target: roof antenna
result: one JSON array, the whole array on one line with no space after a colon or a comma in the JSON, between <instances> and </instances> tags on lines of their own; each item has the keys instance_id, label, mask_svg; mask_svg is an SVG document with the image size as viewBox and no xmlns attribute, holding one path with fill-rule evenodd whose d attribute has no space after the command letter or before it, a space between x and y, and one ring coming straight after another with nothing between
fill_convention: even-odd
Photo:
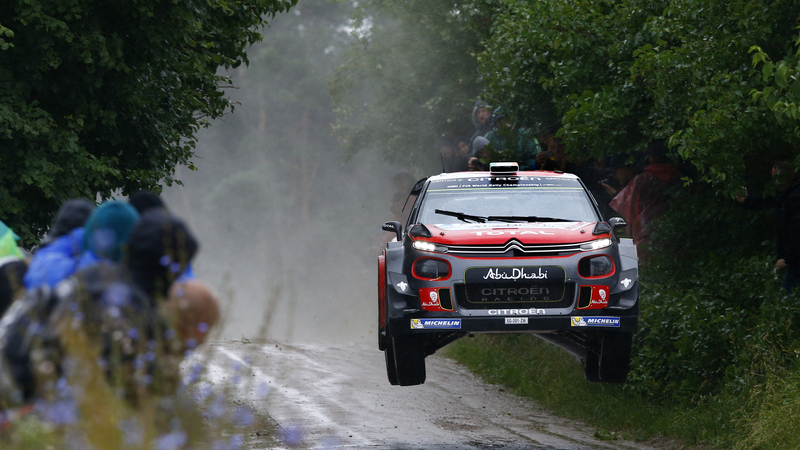
<instances>
[{"instance_id":1,"label":"roof antenna","mask_svg":"<svg viewBox=\"0 0 800 450\"><path fill-rule=\"evenodd\" d=\"M442 173L446 173L445 166L443 159L443 156L440 151L440 158L442 165Z\"/></svg>"}]
</instances>

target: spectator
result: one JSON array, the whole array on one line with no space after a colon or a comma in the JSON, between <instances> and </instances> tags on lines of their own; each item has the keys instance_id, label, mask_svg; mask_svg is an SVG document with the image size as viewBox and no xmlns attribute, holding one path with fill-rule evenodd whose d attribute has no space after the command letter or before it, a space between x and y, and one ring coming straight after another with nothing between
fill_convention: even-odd
<instances>
[{"instance_id":1,"label":"spectator","mask_svg":"<svg viewBox=\"0 0 800 450\"><path fill-rule=\"evenodd\" d=\"M45 246L56 239L68 234L78 228L83 228L86 222L95 208L94 204L84 199L75 199L69 200L63 204L57 213L54 221L49 231L40 245Z\"/></svg>"},{"instance_id":2,"label":"spectator","mask_svg":"<svg viewBox=\"0 0 800 450\"><path fill-rule=\"evenodd\" d=\"M119 262L121 259L130 234L140 217L135 208L126 202L113 200L104 203L97 207L86 222L82 243L82 254L77 265L77 271L101 261Z\"/></svg>"},{"instance_id":3,"label":"spectator","mask_svg":"<svg viewBox=\"0 0 800 450\"><path fill-rule=\"evenodd\" d=\"M528 130L521 128L515 130L507 120L500 107L494 111L494 125L492 131L486 134L486 138L492 145L492 149L495 155L493 159L518 162L521 170L529 170L535 168L536 164L536 155L540 152L541 148L538 140Z\"/></svg>"},{"instance_id":4,"label":"spectator","mask_svg":"<svg viewBox=\"0 0 800 450\"><path fill-rule=\"evenodd\" d=\"M637 245L647 242L649 237L648 225L668 208L668 197L663 195L665 190L675 185L680 176L677 165L673 164L666 156L667 148L663 141L652 141L648 153L648 159L649 163L641 174L635 176L625 188L621 190L609 205L627 220L628 224L627 235L631 237Z\"/></svg>"},{"instance_id":5,"label":"spectator","mask_svg":"<svg viewBox=\"0 0 800 450\"><path fill-rule=\"evenodd\" d=\"M45 284L52 287L75 272L78 261L82 253L82 245L84 233L84 226L94 209L94 205L83 199L74 199L68 201L59 209L54 222L42 245L32 258L27 272L24 278L24 284L27 289L32 289Z\"/></svg>"},{"instance_id":6,"label":"spectator","mask_svg":"<svg viewBox=\"0 0 800 450\"><path fill-rule=\"evenodd\" d=\"M777 249L778 257L775 266L779 271L786 270L782 284L787 293L791 293L793 289L800 281L800 188L792 161L779 161L773 166L772 173L777 192L775 198L777 212L776 219Z\"/></svg>"},{"instance_id":7,"label":"spectator","mask_svg":"<svg viewBox=\"0 0 800 450\"><path fill-rule=\"evenodd\" d=\"M129 197L128 201L137 211L141 216L146 211L155 208L166 209L166 206L161 198L157 195L147 191L138 191Z\"/></svg>"},{"instance_id":8,"label":"spectator","mask_svg":"<svg viewBox=\"0 0 800 450\"><path fill-rule=\"evenodd\" d=\"M472 114L472 121L476 131L470 139L469 146L473 149L475 139L486 135L493 127L493 121L491 108L487 103L480 99L475 102Z\"/></svg>"},{"instance_id":9,"label":"spectator","mask_svg":"<svg viewBox=\"0 0 800 450\"><path fill-rule=\"evenodd\" d=\"M156 303L164 300L171 285L188 267L198 248L197 241L183 221L162 210L156 210L146 211L131 233L128 248L127 265L133 281Z\"/></svg>"},{"instance_id":10,"label":"spectator","mask_svg":"<svg viewBox=\"0 0 800 450\"><path fill-rule=\"evenodd\" d=\"M776 270L785 272L781 285L790 294L800 281L800 183L797 178L793 162L788 160L781 160L774 163L771 173L776 190L774 197L763 198L755 196L745 197L740 196L736 199L750 209L761 209L771 207L776 208L775 227L777 242L776 248L777 258L775 265Z\"/></svg>"},{"instance_id":11,"label":"spectator","mask_svg":"<svg viewBox=\"0 0 800 450\"><path fill-rule=\"evenodd\" d=\"M457 147L456 154L465 161L467 161L469 154L470 149L469 140L465 139L459 139L457 142Z\"/></svg>"},{"instance_id":12,"label":"spectator","mask_svg":"<svg viewBox=\"0 0 800 450\"><path fill-rule=\"evenodd\" d=\"M551 171L556 170L566 172L574 172L570 166L568 157L565 152L565 147L560 137L553 136L548 140L547 147L547 151L536 153L536 166L537 170L546 170Z\"/></svg>"},{"instance_id":13,"label":"spectator","mask_svg":"<svg viewBox=\"0 0 800 450\"><path fill-rule=\"evenodd\" d=\"M53 291L46 286L30 291L13 315L3 320L9 325L0 331L0 346L2 350L0 382L8 393L7 379L12 379L18 393L19 400L26 401L45 396L58 378L70 375L63 362L67 356L76 364L80 362L103 368L109 382L135 406L142 392L174 392L179 378L179 364L183 357L184 343L180 342L159 310L173 281L184 271L198 249L197 242L184 223L159 208L146 212L130 233L129 249L118 262L108 259L102 264L92 264L61 283ZM199 299L201 308L205 300Z\"/></svg>"},{"instance_id":14,"label":"spectator","mask_svg":"<svg viewBox=\"0 0 800 450\"><path fill-rule=\"evenodd\" d=\"M175 283L170 290L166 301L161 309L165 317L172 326L185 350L192 349L203 342L211 328L218 322L220 314L218 298L215 292L206 284L196 279L180 283Z\"/></svg>"},{"instance_id":15,"label":"spectator","mask_svg":"<svg viewBox=\"0 0 800 450\"><path fill-rule=\"evenodd\" d=\"M8 308L20 295L24 293L23 278L27 269L27 264L17 244L19 238L10 228L0 221L0 318Z\"/></svg>"},{"instance_id":16,"label":"spectator","mask_svg":"<svg viewBox=\"0 0 800 450\"><path fill-rule=\"evenodd\" d=\"M488 161L489 156L487 151L485 148L489 141L485 137L479 136L473 141L472 148L468 162L469 171L482 171L487 170L488 166L482 161Z\"/></svg>"},{"instance_id":17,"label":"spectator","mask_svg":"<svg viewBox=\"0 0 800 450\"><path fill-rule=\"evenodd\" d=\"M447 138L440 138L437 142L437 148L439 149L443 172L447 173L463 171L467 168L467 161L454 151L452 144Z\"/></svg>"}]
</instances>

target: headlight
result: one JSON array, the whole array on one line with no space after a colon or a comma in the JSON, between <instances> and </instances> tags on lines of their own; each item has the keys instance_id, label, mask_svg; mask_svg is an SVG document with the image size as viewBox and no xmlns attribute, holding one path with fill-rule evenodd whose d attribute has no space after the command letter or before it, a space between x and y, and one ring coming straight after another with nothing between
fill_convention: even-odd
<instances>
[{"instance_id":1,"label":"headlight","mask_svg":"<svg viewBox=\"0 0 800 450\"><path fill-rule=\"evenodd\" d=\"M435 244L427 241L415 240L412 245L415 249L423 251L432 252L437 251L435 252L445 253L448 249L444 246Z\"/></svg>"},{"instance_id":2,"label":"headlight","mask_svg":"<svg viewBox=\"0 0 800 450\"><path fill-rule=\"evenodd\" d=\"M580 247L582 251L588 251L595 250L608 247L612 245L611 239L607 238L603 238L582 244Z\"/></svg>"},{"instance_id":3,"label":"headlight","mask_svg":"<svg viewBox=\"0 0 800 450\"><path fill-rule=\"evenodd\" d=\"M414 262L412 273L416 278L432 280L448 278L450 274L450 266L446 261L429 258L421 258Z\"/></svg>"},{"instance_id":4,"label":"headlight","mask_svg":"<svg viewBox=\"0 0 800 450\"><path fill-rule=\"evenodd\" d=\"M579 262L578 269L580 276L585 278L606 276L611 275L614 271L614 264L610 257L603 255L584 258Z\"/></svg>"}]
</instances>

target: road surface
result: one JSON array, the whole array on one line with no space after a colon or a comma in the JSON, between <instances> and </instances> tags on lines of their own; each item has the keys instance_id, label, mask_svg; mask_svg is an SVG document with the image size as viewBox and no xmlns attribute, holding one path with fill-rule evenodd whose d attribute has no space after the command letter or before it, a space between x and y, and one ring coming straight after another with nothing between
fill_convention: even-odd
<instances>
[{"instance_id":1,"label":"road surface","mask_svg":"<svg viewBox=\"0 0 800 450\"><path fill-rule=\"evenodd\" d=\"M205 357L208 377L215 384L232 380L239 373L246 374L247 383L238 383L237 400L251 404L258 414L268 414L276 422L284 441L268 441L252 444L255 448L295 447L304 448L399 449L560 449L568 450L609 449L648 449L653 448L630 441L596 439L594 429L581 423L554 417L531 401L512 395L499 386L486 384L456 362L436 355L427 358L427 382L421 386L407 387L391 386L386 378L383 354L373 346L357 345L288 345L276 343L218 342L210 343Z\"/></svg>"}]
</instances>

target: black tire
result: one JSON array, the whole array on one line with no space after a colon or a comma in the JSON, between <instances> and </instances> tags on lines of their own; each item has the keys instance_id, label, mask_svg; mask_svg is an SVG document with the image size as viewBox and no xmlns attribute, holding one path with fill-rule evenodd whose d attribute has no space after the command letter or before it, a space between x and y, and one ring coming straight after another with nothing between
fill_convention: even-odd
<instances>
[{"instance_id":1,"label":"black tire","mask_svg":"<svg viewBox=\"0 0 800 450\"><path fill-rule=\"evenodd\" d=\"M404 386L420 385L424 383L426 378L425 355L423 344L423 336L419 335L405 335L391 338L392 350L394 355L396 378L399 385Z\"/></svg>"},{"instance_id":2,"label":"black tire","mask_svg":"<svg viewBox=\"0 0 800 450\"><path fill-rule=\"evenodd\" d=\"M387 345L384 350L385 359L387 375L389 381L391 385L398 385L397 374L393 349L392 345Z\"/></svg>"},{"instance_id":3,"label":"black tire","mask_svg":"<svg viewBox=\"0 0 800 450\"><path fill-rule=\"evenodd\" d=\"M599 372L600 366L599 359L599 355L595 349L588 350L586 358L584 360L584 371L585 379L590 382L601 382Z\"/></svg>"},{"instance_id":4,"label":"black tire","mask_svg":"<svg viewBox=\"0 0 800 450\"><path fill-rule=\"evenodd\" d=\"M630 369L630 364L632 344L632 333L609 331L605 331L602 336L601 347L601 351L599 357L599 378L601 382L612 383L625 383Z\"/></svg>"}]
</instances>

